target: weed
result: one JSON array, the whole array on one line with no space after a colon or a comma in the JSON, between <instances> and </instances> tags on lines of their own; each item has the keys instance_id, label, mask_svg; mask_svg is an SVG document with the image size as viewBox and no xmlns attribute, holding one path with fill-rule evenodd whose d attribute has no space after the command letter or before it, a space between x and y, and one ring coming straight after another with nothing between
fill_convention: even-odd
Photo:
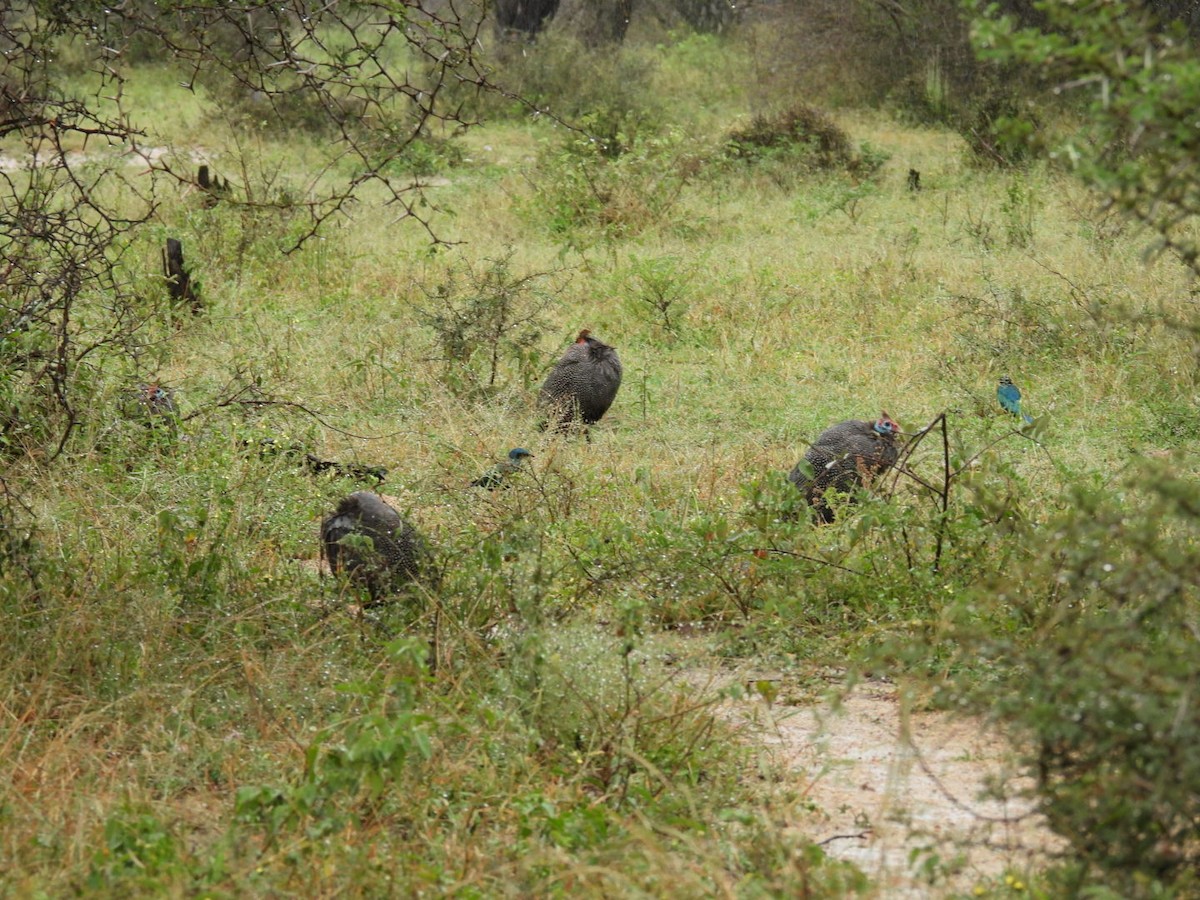
<instances>
[{"instance_id":1,"label":"weed","mask_svg":"<svg viewBox=\"0 0 1200 900\"><path fill-rule=\"evenodd\" d=\"M510 272L514 251L510 248L502 258L488 260L482 269L466 266L448 271L443 282L427 292L427 303L417 308L419 319L434 331L440 351L444 380L455 393L479 399L493 396L505 385L501 377L511 371L524 387L528 385L537 370L538 360L534 352L545 327L545 312L553 301L552 295L538 284L548 277L547 272L521 275Z\"/></svg>"},{"instance_id":2,"label":"weed","mask_svg":"<svg viewBox=\"0 0 1200 900\"><path fill-rule=\"evenodd\" d=\"M688 308L684 296L691 281L692 271L684 270L678 257L664 257L645 259L634 257L630 263L628 277L631 289L627 296L626 305L632 315L644 317L671 336L678 336Z\"/></svg>"},{"instance_id":3,"label":"weed","mask_svg":"<svg viewBox=\"0 0 1200 900\"><path fill-rule=\"evenodd\" d=\"M1001 212L1005 222L1005 232L1008 245L1012 247L1029 247L1034 236L1034 219L1036 208L1036 196L1026 180L1016 176L1009 181L1004 201L1001 206Z\"/></svg>"},{"instance_id":4,"label":"weed","mask_svg":"<svg viewBox=\"0 0 1200 900\"><path fill-rule=\"evenodd\" d=\"M151 813L128 810L109 818L104 827L104 847L94 855L87 883L89 890L101 890L113 884L129 880L140 882L146 887L165 881L172 871L183 869L178 842L167 829Z\"/></svg>"}]
</instances>

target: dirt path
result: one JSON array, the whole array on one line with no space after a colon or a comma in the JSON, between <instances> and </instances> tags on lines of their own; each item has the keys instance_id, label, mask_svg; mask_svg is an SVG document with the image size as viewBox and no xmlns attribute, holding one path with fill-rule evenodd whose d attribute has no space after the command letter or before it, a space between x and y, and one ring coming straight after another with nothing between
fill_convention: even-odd
<instances>
[{"instance_id":1,"label":"dirt path","mask_svg":"<svg viewBox=\"0 0 1200 900\"><path fill-rule=\"evenodd\" d=\"M816 811L794 817L809 839L821 841L828 855L854 863L872 878L878 898L930 898L969 894L975 886L1011 871L1018 875L1044 862L1045 852L1059 844L1038 816L1028 814L1031 803L1018 795L1025 784L1015 777L1011 749L978 723L933 712L904 713L895 687L874 681L858 687L837 713L824 706L803 707L771 705L754 698L724 705L722 715L739 727L773 762L799 779L799 795ZM1007 784L1008 800L980 799L995 778Z\"/></svg>"}]
</instances>

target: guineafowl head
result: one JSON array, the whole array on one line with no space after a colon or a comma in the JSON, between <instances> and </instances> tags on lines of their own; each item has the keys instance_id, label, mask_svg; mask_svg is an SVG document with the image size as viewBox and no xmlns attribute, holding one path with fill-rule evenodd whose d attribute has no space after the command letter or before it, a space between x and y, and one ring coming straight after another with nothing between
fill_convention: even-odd
<instances>
[{"instance_id":1,"label":"guineafowl head","mask_svg":"<svg viewBox=\"0 0 1200 900\"><path fill-rule=\"evenodd\" d=\"M138 415L144 419L147 415L154 417L174 418L177 414L177 409L172 391L158 382L138 384L133 397L140 408Z\"/></svg>"},{"instance_id":2,"label":"guineafowl head","mask_svg":"<svg viewBox=\"0 0 1200 900\"><path fill-rule=\"evenodd\" d=\"M874 431L882 435L893 435L900 432L900 427L889 415L886 411L882 411L879 419L874 423L873 427Z\"/></svg>"},{"instance_id":3,"label":"guineafowl head","mask_svg":"<svg viewBox=\"0 0 1200 900\"><path fill-rule=\"evenodd\" d=\"M144 386L143 390L146 401L152 403L165 401L169 396L167 390L161 385L152 383Z\"/></svg>"},{"instance_id":4,"label":"guineafowl head","mask_svg":"<svg viewBox=\"0 0 1200 900\"><path fill-rule=\"evenodd\" d=\"M594 358L601 358L616 349L612 346L605 343L592 335L591 330L585 328L580 331L574 344L586 345L590 355Z\"/></svg>"},{"instance_id":5,"label":"guineafowl head","mask_svg":"<svg viewBox=\"0 0 1200 900\"><path fill-rule=\"evenodd\" d=\"M520 464L527 458L532 458L533 454L529 451L523 448L518 447L509 451L508 456L509 460L515 464Z\"/></svg>"}]
</instances>

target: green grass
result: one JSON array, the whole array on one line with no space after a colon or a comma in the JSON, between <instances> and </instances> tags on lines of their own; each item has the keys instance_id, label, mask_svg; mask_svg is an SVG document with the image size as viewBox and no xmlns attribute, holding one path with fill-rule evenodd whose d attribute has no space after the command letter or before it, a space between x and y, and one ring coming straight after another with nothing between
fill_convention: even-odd
<instances>
[{"instance_id":1,"label":"green grass","mask_svg":"<svg viewBox=\"0 0 1200 900\"><path fill-rule=\"evenodd\" d=\"M769 161L757 167L722 164L714 150L750 105L732 77L701 91L735 52L694 42L664 54L656 75L682 107L663 114L682 138L631 166L596 224L555 230L533 196L551 187L560 132L540 124L493 122L463 137L463 157L430 192L433 228L453 244L431 255L426 234L369 199L295 254L281 255L295 223L180 193L164 205L129 266L151 289L162 237L180 237L208 304L202 318L148 325L142 371L97 373L93 410L59 462L17 457L6 480L29 502L34 548L0 575L6 665L0 676L4 884L15 894L120 896L329 894L594 895L844 895L858 879L773 823L770 794L750 779L737 741L675 672L712 670L728 656L770 660L802 674L829 664L854 667L919 634L931 639L924 665L942 674L973 666L936 643L954 604L1035 552L1040 528L1070 506L1072 483L1118 486L1131 461L1163 451L1177 475L1194 478L1195 342L1171 320L1195 321L1188 278L1171 260L1143 261L1147 236L1104 219L1084 192L1052 169L1012 173L973 169L957 136L858 110L835 115L853 138L891 154L870 186ZM944 412L962 457L980 451L1012 427L994 404L996 379L1012 375L1039 424L1036 442L1012 436L983 453L977 476L955 494L956 521L940 571L930 571L932 506L911 484L826 530L787 518L796 498L782 477L828 424L887 411L912 432ZM318 521L352 485L243 452L242 439L302 440L319 456L388 466L387 492L442 554L443 588L360 620L315 573ZM464 392L417 311L450 276L504 258L549 298L531 362L505 358L487 394ZM626 373L616 405L585 444L537 433L534 403L542 374L583 326L618 347ZM304 186L319 146L213 129L215 169L245 192ZM177 390L185 420L177 443L108 414L129 377L160 379ZM195 106L161 119L163 71L136 71L127 96L175 147L211 143ZM481 495L468 482L514 445L534 451L533 472L510 491ZM656 205L654 172L689 166L674 202ZM1001 604L976 618L999 635L1022 630ZM671 297L671 328L649 302L652 282ZM931 441L912 464L933 479L941 465ZM924 191L906 190L907 169L920 169ZM700 623L699 638L672 635L680 623ZM985 517L1006 496L1008 515Z\"/></svg>"}]
</instances>

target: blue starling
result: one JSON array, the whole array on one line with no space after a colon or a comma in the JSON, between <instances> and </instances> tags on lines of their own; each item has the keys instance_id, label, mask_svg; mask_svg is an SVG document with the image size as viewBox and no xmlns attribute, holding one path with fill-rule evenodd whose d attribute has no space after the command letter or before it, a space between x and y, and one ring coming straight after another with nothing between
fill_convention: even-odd
<instances>
[{"instance_id":1,"label":"blue starling","mask_svg":"<svg viewBox=\"0 0 1200 900\"><path fill-rule=\"evenodd\" d=\"M996 393L999 404L1006 411L1015 416L1022 417L1026 423L1032 423L1033 419L1028 415L1021 412L1021 393L1019 389L1012 381L1009 376L1005 375L1000 378Z\"/></svg>"},{"instance_id":2,"label":"blue starling","mask_svg":"<svg viewBox=\"0 0 1200 900\"><path fill-rule=\"evenodd\" d=\"M520 447L508 451L507 459L493 467L471 483L473 487L483 487L491 491L501 487L509 487L506 481L507 477L521 470L525 460L533 456L532 452Z\"/></svg>"}]
</instances>

